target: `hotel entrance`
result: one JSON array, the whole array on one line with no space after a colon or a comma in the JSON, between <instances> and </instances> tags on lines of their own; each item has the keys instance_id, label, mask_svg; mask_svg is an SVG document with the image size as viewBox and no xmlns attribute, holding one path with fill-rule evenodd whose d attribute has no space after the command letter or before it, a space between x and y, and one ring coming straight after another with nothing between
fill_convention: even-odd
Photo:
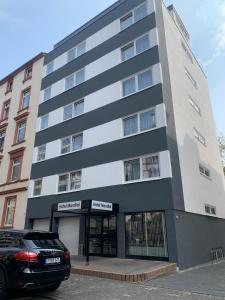
<instances>
[{"instance_id":1,"label":"hotel entrance","mask_svg":"<svg viewBox=\"0 0 225 300\"><path fill-rule=\"evenodd\" d=\"M116 219L116 215L91 215L90 217L89 236L89 255L96 256L114 257L117 256L117 232Z\"/></svg>"}]
</instances>

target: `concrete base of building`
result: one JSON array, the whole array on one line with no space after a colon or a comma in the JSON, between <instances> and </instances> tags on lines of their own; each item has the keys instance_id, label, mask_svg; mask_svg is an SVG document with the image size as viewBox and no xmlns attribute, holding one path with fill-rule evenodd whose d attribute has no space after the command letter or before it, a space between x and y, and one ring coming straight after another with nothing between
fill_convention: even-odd
<instances>
[{"instance_id":1,"label":"concrete base of building","mask_svg":"<svg viewBox=\"0 0 225 300\"><path fill-rule=\"evenodd\" d=\"M85 257L74 257L71 259L72 269L72 273L77 274L117 280L124 281L131 281L133 282L149 280L176 270L178 266L174 263L170 263L166 262L156 261L129 259L110 258L98 257L91 257L89 265L86 265Z\"/></svg>"}]
</instances>

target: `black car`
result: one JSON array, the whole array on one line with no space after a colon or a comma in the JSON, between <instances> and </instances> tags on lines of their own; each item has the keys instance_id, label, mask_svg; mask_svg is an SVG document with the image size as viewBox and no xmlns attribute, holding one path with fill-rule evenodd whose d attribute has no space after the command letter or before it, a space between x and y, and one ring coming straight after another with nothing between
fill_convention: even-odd
<instances>
[{"instance_id":1,"label":"black car","mask_svg":"<svg viewBox=\"0 0 225 300\"><path fill-rule=\"evenodd\" d=\"M19 290L40 289L54 290L58 288L63 280L67 280L70 275L70 253L61 241L60 241L57 233L43 232L39 231L17 230L0 230L0 300L7 299L8 291Z\"/></svg>"}]
</instances>

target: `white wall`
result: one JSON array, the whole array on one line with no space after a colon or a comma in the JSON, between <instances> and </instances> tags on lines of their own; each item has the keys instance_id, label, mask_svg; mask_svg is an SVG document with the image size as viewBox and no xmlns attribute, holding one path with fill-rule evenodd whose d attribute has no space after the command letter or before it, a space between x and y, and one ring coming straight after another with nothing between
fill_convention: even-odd
<instances>
[{"instance_id":1,"label":"white wall","mask_svg":"<svg viewBox=\"0 0 225 300\"><path fill-rule=\"evenodd\" d=\"M122 85L121 80L117 82L112 84L84 97L84 113L91 111L98 108L114 102L122 98ZM63 107L61 107L55 110L54 110L49 113L49 127L53 126L62 122L63 122ZM153 80L153 85L157 85L157 84L162 82L162 75L161 66L159 63L152 66ZM40 121L41 117L39 117L37 122L37 126L36 130L39 131L40 129Z\"/></svg>"},{"instance_id":2,"label":"white wall","mask_svg":"<svg viewBox=\"0 0 225 300\"><path fill-rule=\"evenodd\" d=\"M124 183L124 164L122 160L112 162L84 168L82 170L81 190L91 189L117 185L124 184L128 184L126 183L133 184L130 182ZM160 167L160 179L157 179L158 180L165 178L171 178L172 176L170 157L169 151L163 151L159 153ZM57 193L58 179L58 175L48 176L43 178L42 188L42 192L41 196L52 195ZM30 186L29 197L34 197L32 196L33 186L33 180L30 180ZM148 181L156 180L154 177Z\"/></svg>"},{"instance_id":3,"label":"white wall","mask_svg":"<svg viewBox=\"0 0 225 300\"><path fill-rule=\"evenodd\" d=\"M216 206L217 216L225 219L225 200L224 181L216 136L215 128L208 89L208 85L207 80L193 56L193 64L181 46L182 37L165 7L164 12L170 74L174 109L176 130L183 188L185 205L185 210L194 213L205 214L205 204ZM211 181L199 173L199 163L201 163L211 171ZM196 128L206 139L206 147L195 139L193 133L193 128ZM200 116L189 103L189 96L191 96L200 108L202 115ZM198 87L195 88L185 74L185 66L197 82ZM189 45L183 40L190 52Z\"/></svg>"},{"instance_id":4,"label":"white wall","mask_svg":"<svg viewBox=\"0 0 225 300\"><path fill-rule=\"evenodd\" d=\"M100 125L83 131L83 145L82 149L85 149L97 146L103 144L111 142L124 138L128 138L130 136L124 137L123 132L123 117L118 119L114 120ZM164 104L160 104L155 107L156 119L156 127L148 131L156 130L159 128L167 126L166 113ZM46 153L45 160L51 159L60 155L61 141L63 137L59 139L46 144ZM37 154L38 150L35 146L33 159L33 163L37 162ZM136 134L142 134L141 132ZM137 113L139 112L134 112Z\"/></svg>"}]
</instances>

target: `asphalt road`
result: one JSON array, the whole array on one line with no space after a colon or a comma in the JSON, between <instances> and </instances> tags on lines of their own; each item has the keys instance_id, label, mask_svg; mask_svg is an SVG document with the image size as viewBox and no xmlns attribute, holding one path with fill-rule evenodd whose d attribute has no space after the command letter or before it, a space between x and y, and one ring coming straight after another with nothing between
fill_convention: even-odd
<instances>
[{"instance_id":1,"label":"asphalt road","mask_svg":"<svg viewBox=\"0 0 225 300\"><path fill-rule=\"evenodd\" d=\"M187 300L216 300L225 299L225 262L219 264L207 266L179 273L175 273L152 280L140 283L129 283L91 277L72 275L69 281L63 283L58 291L50 293L40 292L35 295L34 294L17 296L12 299L17 300L42 300L46 299L53 300L120 300L124 299L147 300L172 300L176 299Z\"/></svg>"}]
</instances>

